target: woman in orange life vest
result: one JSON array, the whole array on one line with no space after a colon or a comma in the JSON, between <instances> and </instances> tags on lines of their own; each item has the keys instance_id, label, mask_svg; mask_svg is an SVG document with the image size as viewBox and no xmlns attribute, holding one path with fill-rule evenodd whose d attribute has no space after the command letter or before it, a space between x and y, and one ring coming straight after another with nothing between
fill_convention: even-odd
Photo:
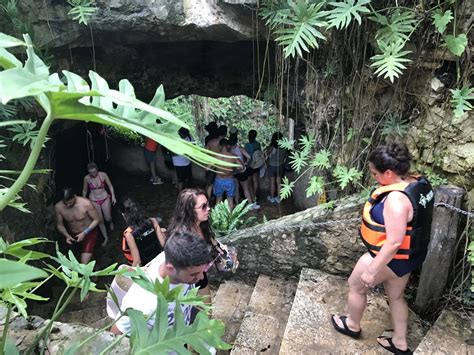
<instances>
[{"instance_id":1,"label":"woman in orange life vest","mask_svg":"<svg viewBox=\"0 0 474 355\"><path fill-rule=\"evenodd\" d=\"M129 265L134 266L144 266L159 254L163 249L165 241L165 234L166 230L161 228L157 218L146 218L143 209L136 203L129 198L123 200L120 207L122 215L128 227L123 233L122 246L122 250Z\"/></svg>"},{"instance_id":2,"label":"woman in orange life vest","mask_svg":"<svg viewBox=\"0 0 474 355\"><path fill-rule=\"evenodd\" d=\"M114 224L112 220L111 211L112 205L116 205L116 199L114 189L110 179L105 172L98 171L98 167L96 163L92 162L87 165L88 174L84 177L82 195L90 200L98 212L101 219L99 226L100 231L104 238L103 247L108 243L108 236L106 227L104 221L108 223L111 231L114 231ZM109 192L105 189L108 188Z\"/></svg>"},{"instance_id":3,"label":"woman in orange life vest","mask_svg":"<svg viewBox=\"0 0 474 355\"><path fill-rule=\"evenodd\" d=\"M360 231L362 239L368 250L358 261L348 281L349 286L348 303L349 314L345 316L331 315L331 321L336 331L358 339L361 334L361 321L367 300L367 289L383 282L389 301L394 330L392 337L377 337L380 346L395 354L409 354L406 336L407 328L408 308L403 294L411 272L421 266L426 255L429 239L434 194L428 181L423 177L407 176L410 166L410 157L406 145L394 143L376 148L369 157L369 169L372 176L381 186L372 192L363 212L363 220Z\"/></svg>"}]
</instances>

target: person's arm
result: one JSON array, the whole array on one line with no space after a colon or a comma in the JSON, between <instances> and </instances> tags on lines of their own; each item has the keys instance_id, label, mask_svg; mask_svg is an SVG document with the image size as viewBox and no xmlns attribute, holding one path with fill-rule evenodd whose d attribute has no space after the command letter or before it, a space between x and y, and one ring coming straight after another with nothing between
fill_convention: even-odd
<instances>
[{"instance_id":1,"label":"person's arm","mask_svg":"<svg viewBox=\"0 0 474 355\"><path fill-rule=\"evenodd\" d=\"M87 175L86 175L83 180L83 184L82 195L83 197L87 198L88 188L87 179Z\"/></svg>"},{"instance_id":2,"label":"person's arm","mask_svg":"<svg viewBox=\"0 0 474 355\"><path fill-rule=\"evenodd\" d=\"M159 242L162 248L164 247L166 240L166 234L165 236L166 229L160 227L160 226L156 218L151 218L152 223Z\"/></svg>"},{"instance_id":3,"label":"person's arm","mask_svg":"<svg viewBox=\"0 0 474 355\"><path fill-rule=\"evenodd\" d=\"M59 208L55 205L56 222L56 226L59 233L63 235L66 239L66 243L71 245L74 241L74 238L68 233L66 228L64 224L63 216L62 215Z\"/></svg>"},{"instance_id":4,"label":"person's arm","mask_svg":"<svg viewBox=\"0 0 474 355\"><path fill-rule=\"evenodd\" d=\"M133 260L132 265L132 267L139 266L141 266L141 259L139 251L134 238L132 234L130 232L126 232L125 235L126 241L132 255Z\"/></svg>"},{"instance_id":5,"label":"person's arm","mask_svg":"<svg viewBox=\"0 0 474 355\"><path fill-rule=\"evenodd\" d=\"M110 332L116 335L122 335L123 333L119 330L115 324L113 324L110 330Z\"/></svg>"},{"instance_id":6,"label":"person's arm","mask_svg":"<svg viewBox=\"0 0 474 355\"><path fill-rule=\"evenodd\" d=\"M407 196L400 192L394 191L389 194L385 200L383 213L385 224L386 240L381 249L369 266L367 271L361 275L361 279L370 286L373 286L374 278L380 271L382 267L388 264L393 258L399 249L406 233L406 227L409 220L409 216L412 209L411 204Z\"/></svg>"},{"instance_id":7,"label":"person's arm","mask_svg":"<svg viewBox=\"0 0 474 355\"><path fill-rule=\"evenodd\" d=\"M86 227L82 232L75 236L75 238L77 242L81 242L85 237L90 232L97 227L101 219L96 209L92 204L90 201L86 200L87 202L86 207L86 211L89 216L92 220L92 221L89 226Z\"/></svg>"},{"instance_id":8,"label":"person's arm","mask_svg":"<svg viewBox=\"0 0 474 355\"><path fill-rule=\"evenodd\" d=\"M245 159L244 164L247 164L249 161L251 157L250 156L246 150L244 148L240 147L240 149Z\"/></svg>"},{"instance_id":9,"label":"person's arm","mask_svg":"<svg viewBox=\"0 0 474 355\"><path fill-rule=\"evenodd\" d=\"M114 189L110 179L106 173L102 173L105 181L108 187L111 194L112 201L112 205L115 205L116 203L116 199Z\"/></svg>"}]
</instances>

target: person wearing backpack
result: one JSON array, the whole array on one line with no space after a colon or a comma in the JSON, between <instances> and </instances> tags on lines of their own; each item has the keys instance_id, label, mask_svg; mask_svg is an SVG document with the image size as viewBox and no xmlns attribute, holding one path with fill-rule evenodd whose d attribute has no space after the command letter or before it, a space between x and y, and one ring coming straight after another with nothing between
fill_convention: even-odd
<instances>
[{"instance_id":1,"label":"person wearing backpack","mask_svg":"<svg viewBox=\"0 0 474 355\"><path fill-rule=\"evenodd\" d=\"M256 203L257 197L258 187L259 187L260 169L265 163L265 157L263 152L261 148L261 144L256 140L257 132L256 130L250 130L248 133L248 142L245 146L245 149L249 154L251 158L248 164L248 168L250 169L249 175L251 182L253 194Z\"/></svg>"}]
</instances>

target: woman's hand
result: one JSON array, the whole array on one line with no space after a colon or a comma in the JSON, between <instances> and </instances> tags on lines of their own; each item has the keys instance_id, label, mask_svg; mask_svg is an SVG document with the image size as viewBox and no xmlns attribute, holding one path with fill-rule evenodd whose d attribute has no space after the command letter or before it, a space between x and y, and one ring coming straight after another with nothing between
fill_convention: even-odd
<instances>
[{"instance_id":1,"label":"woman's hand","mask_svg":"<svg viewBox=\"0 0 474 355\"><path fill-rule=\"evenodd\" d=\"M367 271L364 271L360 276L362 284L366 287L371 287L375 286L375 275L372 274Z\"/></svg>"},{"instance_id":2,"label":"woman's hand","mask_svg":"<svg viewBox=\"0 0 474 355\"><path fill-rule=\"evenodd\" d=\"M113 194L111 198L112 205L115 205L117 201L116 202L116 198Z\"/></svg>"}]
</instances>

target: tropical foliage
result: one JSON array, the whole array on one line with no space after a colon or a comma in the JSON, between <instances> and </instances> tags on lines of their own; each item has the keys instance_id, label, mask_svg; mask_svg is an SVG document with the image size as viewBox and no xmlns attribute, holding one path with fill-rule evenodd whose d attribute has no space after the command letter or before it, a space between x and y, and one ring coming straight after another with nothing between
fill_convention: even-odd
<instances>
[{"instance_id":1,"label":"tropical foliage","mask_svg":"<svg viewBox=\"0 0 474 355\"><path fill-rule=\"evenodd\" d=\"M416 7L412 9L395 6L374 10L375 3L369 0L346 0L333 2L306 0L267 0L261 5L260 14L274 35L277 43L282 46L285 57L302 57L312 49L319 48L320 41L325 41L331 28L338 30L346 30L352 23L356 22L360 25L366 16L372 22L377 25L375 39L377 53L371 57L371 66L374 70L374 74L385 79L389 79L392 83L402 75L407 65L413 61L409 56L412 52L407 49L407 44L425 18ZM466 33L455 34L455 24L452 33L448 33L448 26L455 20L454 1L450 1L446 4L439 4L430 9L426 9L425 13L431 13L432 23L442 38L442 46L446 47L454 56L461 56L465 51L468 42ZM457 108L456 115L461 111Z\"/></svg>"},{"instance_id":2,"label":"tropical foliage","mask_svg":"<svg viewBox=\"0 0 474 355\"><path fill-rule=\"evenodd\" d=\"M358 184L364 173L353 167L348 167L336 164L331 171L331 154L328 150L324 149L317 151L313 151L316 141L314 135L307 135L301 137L297 142L286 139L279 140L279 146L284 149L292 151L290 158L290 163L292 167L299 176L294 181L290 181L287 177L283 178L280 194L281 199L285 199L290 196L297 181L309 171L314 175L310 177L306 191L306 195L308 198L315 195L324 193L327 185L334 183L341 189L347 188L349 184ZM325 177L329 172L335 180L327 181ZM295 149L296 142L300 148ZM306 167L304 171L302 169Z\"/></svg>"},{"instance_id":3,"label":"tropical foliage","mask_svg":"<svg viewBox=\"0 0 474 355\"><path fill-rule=\"evenodd\" d=\"M227 200L226 200L215 205L211 211L210 218L212 231L218 236L225 236L237 230L250 226L256 221L256 217L245 217L251 209L251 207L247 200L244 200L235 206L233 210L231 211Z\"/></svg>"},{"instance_id":4,"label":"tropical foliage","mask_svg":"<svg viewBox=\"0 0 474 355\"><path fill-rule=\"evenodd\" d=\"M54 120L61 119L88 121L131 130L154 139L170 150L181 155L185 155L198 164L223 164L221 160L217 159L215 154L186 141L181 140L177 134L179 127L189 127L170 113L160 108L163 104L165 99L163 87L158 88L150 104L146 104L135 97L133 86L125 79L120 81L118 90L110 89L106 81L93 71L89 71L90 84L76 74L64 70L62 79L57 73L50 74L49 69L35 52L29 36L25 34L24 41L0 33L0 65L4 70L0 72L0 99L2 104L7 104L12 100L33 97L47 115L35 137L31 153L25 167L18 178L10 188L3 187L0 191L0 211L14 200L31 175L50 127ZM19 46L26 47L27 60L24 64L6 49ZM2 125L31 124L26 122L6 121Z\"/></svg>"}]
</instances>

